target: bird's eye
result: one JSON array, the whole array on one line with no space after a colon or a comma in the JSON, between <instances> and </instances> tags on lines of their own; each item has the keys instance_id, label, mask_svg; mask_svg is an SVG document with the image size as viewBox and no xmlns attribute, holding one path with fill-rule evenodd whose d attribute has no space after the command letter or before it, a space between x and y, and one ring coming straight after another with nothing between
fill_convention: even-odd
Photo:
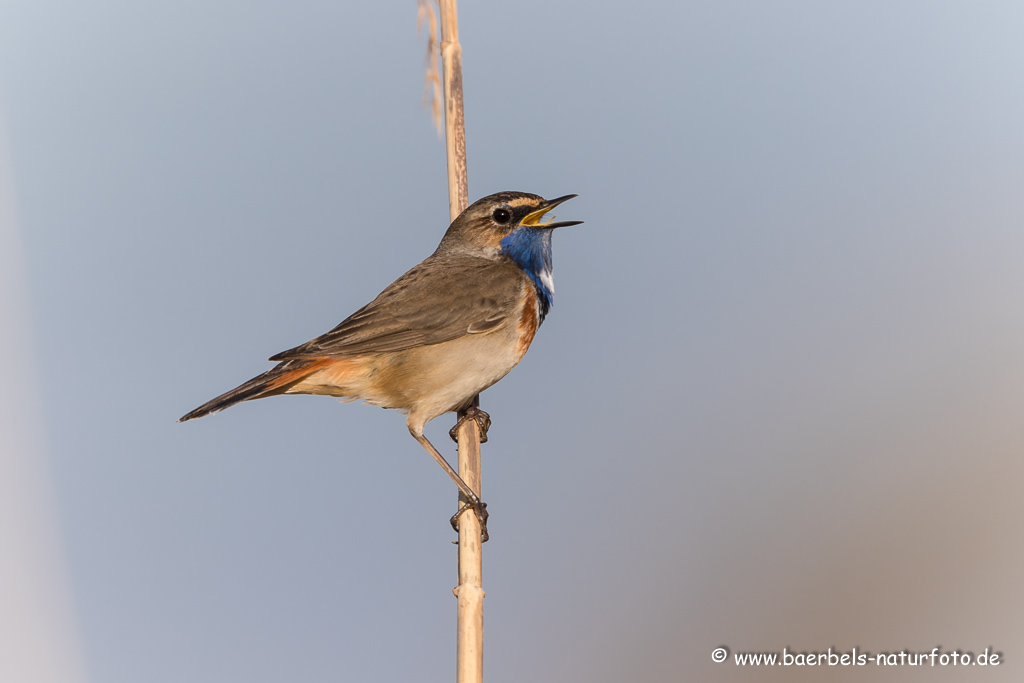
<instances>
[{"instance_id":1,"label":"bird's eye","mask_svg":"<svg viewBox=\"0 0 1024 683\"><path fill-rule=\"evenodd\" d=\"M501 225L507 224L511 219L511 213L507 210L503 208L499 208L494 211L492 215L492 219L497 223Z\"/></svg>"}]
</instances>

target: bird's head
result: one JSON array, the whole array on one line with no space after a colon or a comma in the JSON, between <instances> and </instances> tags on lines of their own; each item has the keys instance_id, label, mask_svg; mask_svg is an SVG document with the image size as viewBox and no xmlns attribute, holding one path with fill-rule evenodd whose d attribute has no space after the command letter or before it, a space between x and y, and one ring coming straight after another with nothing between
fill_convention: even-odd
<instances>
[{"instance_id":1,"label":"bird's head","mask_svg":"<svg viewBox=\"0 0 1024 683\"><path fill-rule=\"evenodd\" d=\"M549 200L534 194L518 192L502 192L482 198L471 205L453 221L438 248L438 253L472 255L496 260L510 259L534 282L539 298L541 321L553 302L554 283L552 270L551 237L554 228L576 225L583 221L543 221L545 215L558 205L576 196L572 194Z\"/></svg>"},{"instance_id":2,"label":"bird's head","mask_svg":"<svg viewBox=\"0 0 1024 683\"><path fill-rule=\"evenodd\" d=\"M583 221L544 222L545 215L558 205L576 196L572 194L549 200L534 194L508 191L487 196L473 203L454 220L443 238L439 250L450 253L464 253L496 259L503 254L513 257L514 245L534 245L538 248L545 246L549 249L551 231L555 228L579 224Z\"/></svg>"}]
</instances>

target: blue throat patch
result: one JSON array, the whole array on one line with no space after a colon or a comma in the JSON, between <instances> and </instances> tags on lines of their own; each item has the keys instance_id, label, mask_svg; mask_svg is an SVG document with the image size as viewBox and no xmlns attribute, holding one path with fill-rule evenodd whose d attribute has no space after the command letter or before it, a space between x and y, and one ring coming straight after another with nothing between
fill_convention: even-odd
<instances>
[{"instance_id":1,"label":"blue throat patch","mask_svg":"<svg viewBox=\"0 0 1024 683\"><path fill-rule=\"evenodd\" d=\"M551 236L551 230L525 227L518 227L501 240L502 253L510 257L532 280L537 291L540 308L540 321L544 319L553 302L553 290Z\"/></svg>"}]
</instances>

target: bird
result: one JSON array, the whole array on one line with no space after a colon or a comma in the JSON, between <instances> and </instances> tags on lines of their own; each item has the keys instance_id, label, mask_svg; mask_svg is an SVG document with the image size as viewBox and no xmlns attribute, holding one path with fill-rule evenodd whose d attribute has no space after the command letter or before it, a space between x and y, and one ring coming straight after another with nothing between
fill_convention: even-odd
<instances>
[{"instance_id":1,"label":"bird","mask_svg":"<svg viewBox=\"0 0 1024 683\"><path fill-rule=\"evenodd\" d=\"M464 415L449 433L455 441L458 427L468 418L477 421L484 442L491 418L474 403L478 394L498 382L520 362L553 304L552 233L557 228L577 225L583 222L544 220L549 211L577 195L571 194L548 200L531 193L506 191L480 198L453 220L433 253L388 286L378 296L323 335L268 358L278 365L187 413L177 421L183 422L215 413L240 402L284 394L319 394L404 411L409 432L450 476L467 501L451 520L454 528L463 511L473 508L479 516L486 541L487 507L423 434L425 425L442 414L463 410Z\"/></svg>"}]
</instances>

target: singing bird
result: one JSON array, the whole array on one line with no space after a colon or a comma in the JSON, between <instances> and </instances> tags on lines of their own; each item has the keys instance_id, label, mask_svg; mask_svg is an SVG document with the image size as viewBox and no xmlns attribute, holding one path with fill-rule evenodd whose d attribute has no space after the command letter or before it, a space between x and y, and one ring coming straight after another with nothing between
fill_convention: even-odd
<instances>
[{"instance_id":1,"label":"singing bird","mask_svg":"<svg viewBox=\"0 0 1024 683\"><path fill-rule=\"evenodd\" d=\"M468 502L453 518L453 527L462 511L471 506L485 523L486 507L422 433L427 422L447 412L466 410L466 417L478 421L485 441L489 417L472 403L475 396L504 377L522 359L553 302L551 236L555 228L576 225L583 221L543 222L547 213L576 194L547 200L535 194L505 191L477 200L452 222L435 252L387 287L376 298L327 333L269 358L278 365L184 415L179 422L201 417L243 401L283 394L320 394L405 411L409 431L453 479Z\"/></svg>"}]
</instances>

